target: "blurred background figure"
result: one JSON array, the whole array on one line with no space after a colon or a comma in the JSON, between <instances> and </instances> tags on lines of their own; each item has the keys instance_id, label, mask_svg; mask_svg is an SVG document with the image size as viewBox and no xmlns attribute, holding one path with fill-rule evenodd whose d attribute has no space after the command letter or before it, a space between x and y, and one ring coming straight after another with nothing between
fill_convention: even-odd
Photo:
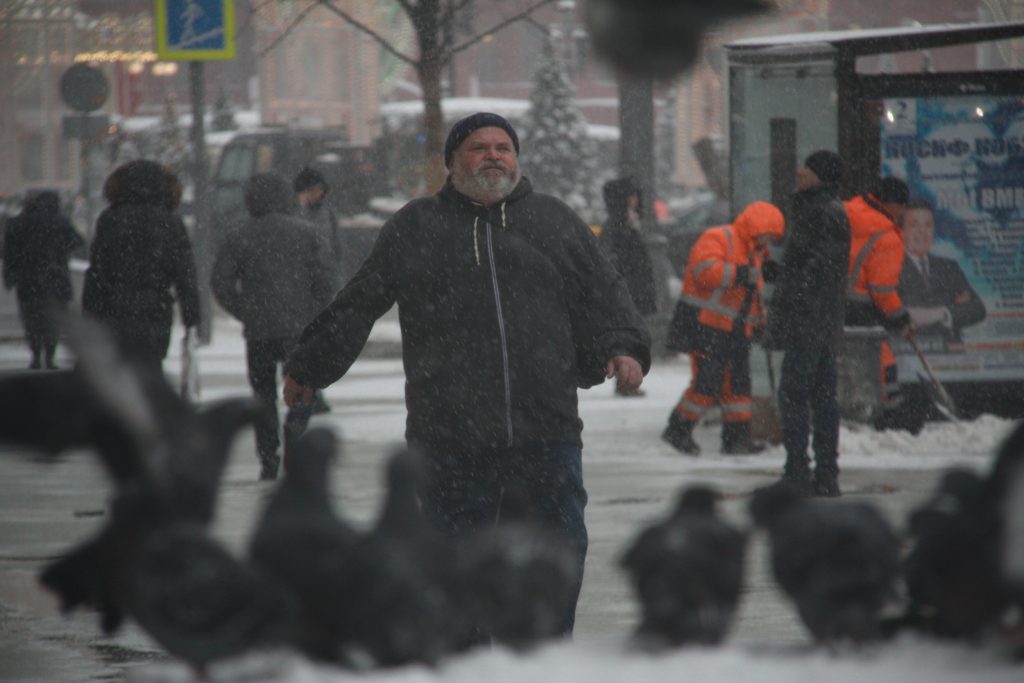
<instances>
[{"instance_id":1,"label":"blurred background figure","mask_svg":"<svg viewBox=\"0 0 1024 683\"><path fill-rule=\"evenodd\" d=\"M7 289L15 289L20 317L31 352L30 369L48 368L55 369L55 354L58 341L58 329L52 313L65 309L72 298L72 288L68 264L71 253L84 245L84 241L61 211L58 194L53 191L43 191L29 198L21 214L9 220L4 238L3 282Z\"/></svg>"},{"instance_id":2,"label":"blurred background figure","mask_svg":"<svg viewBox=\"0 0 1024 683\"><path fill-rule=\"evenodd\" d=\"M187 335L199 322L197 281L192 249L184 224L175 212L181 199L181 186L176 176L155 161L136 160L116 168L105 182L103 191L109 205L98 218L83 290L83 312L106 324L113 332L125 355L160 369L168 348L176 299Z\"/></svg>"},{"instance_id":3,"label":"blurred background figure","mask_svg":"<svg viewBox=\"0 0 1024 683\"><path fill-rule=\"evenodd\" d=\"M351 274L346 272L344 266L346 257L343 247L336 214L326 198L329 187L323 174L314 167L306 166L295 176L293 186L301 217L314 224L329 246L329 259L331 266L331 279L333 290L338 290L346 283Z\"/></svg>"},{"instance_id":4,"label":"blurred background figure","mask_svg":"<svg viewBox=\"0 0 1024 683\"><path fill-rule=\"evenodd\" d=\"M641 195L639 187L631 177L624 177L609 181L603 185L603 196L607 213L607 217L600 234L600 241L606 253L618 272L624 279L635 306L642 315L649 316L656 312L656 295L650 258L640 231L640 217ZM615 394L625 396L643 396L642 390L622 390L617 385Z\"/></svg>"},{"instance_id":5,"label":"blurred background figure","mask_svg":"<svg viewBox=\"0 0 1024 683\"><path fill-rule=\"evenodd\" d=\"M261 467L260 480L276 480L281 460L278 450L281 430L277 406L277 372L304 328L330 301L333 294L328 249L323 235L293 213L293 201L286 177L273 171L255 174L245 184L245 203L251 219L229 234L215 259L210 286L218 303L243 324L246 344L248 379L255 395L262 403L262 410L255 423L257 449ZM304 432L314 406L310 403L289 407L284 426L284 452L286 467L296 439Z\"/></svg>"}]
</instances>

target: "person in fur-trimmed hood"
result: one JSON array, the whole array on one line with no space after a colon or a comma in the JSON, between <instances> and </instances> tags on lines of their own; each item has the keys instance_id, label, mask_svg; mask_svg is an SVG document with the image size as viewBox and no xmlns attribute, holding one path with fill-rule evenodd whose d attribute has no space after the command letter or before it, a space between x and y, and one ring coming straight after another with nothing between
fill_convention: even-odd
<instances>
[{"instance_id":1,"label":"person in fur-trimmed hood","mask_svg":"<svg viewBox=\"0 0 1024 683\"><path fill-rule=\"evenodd\" d=\"M504 489L512 483L528 491L540 519L566 536L578 550L580 583L587 542L583 513L586 497L582 479L582 426L577 407L577 390L613 377L620 386L637 389L650 365L650 337L623 280L606 258L588 226L561 200L534 191L518 166L519 140L509 121L495 114L479 112L454 124L444 149L449 178L438 194L409 202L386 223L370 255L354 278L306 329L286 364L285 400L290 404L311 400L313 388L324 387L343 376L362 349L375 320L397 303L406 377L407 441L425 451L433 475L423 494L424 514L445 531L457 537L494 523ZM566 633L572 630L576 600L563 625Z\"/></svg>"}]
</instances>

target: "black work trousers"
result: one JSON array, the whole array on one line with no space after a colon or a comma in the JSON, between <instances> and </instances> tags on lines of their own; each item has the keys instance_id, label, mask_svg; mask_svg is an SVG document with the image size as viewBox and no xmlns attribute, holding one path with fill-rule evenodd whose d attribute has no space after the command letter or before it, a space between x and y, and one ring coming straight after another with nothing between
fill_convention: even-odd
<instances>
[{"instance_id":1,"label":"black work trousers","mask_svg":"<svg viewBox=\"0 0 1024 683\"><path fill-rule=\"evenodd\" d=\"M837 397L837 366L835 350L827 345L786 348L782 365L778 397L783 427L783 439L787 455L786 466L787 473L796 474L808 467L807 452L810 426L813 433L813 449L816 468L822 471L828 470L838 472L838 450L840 415Z\"/></svg>"}]
</instances>

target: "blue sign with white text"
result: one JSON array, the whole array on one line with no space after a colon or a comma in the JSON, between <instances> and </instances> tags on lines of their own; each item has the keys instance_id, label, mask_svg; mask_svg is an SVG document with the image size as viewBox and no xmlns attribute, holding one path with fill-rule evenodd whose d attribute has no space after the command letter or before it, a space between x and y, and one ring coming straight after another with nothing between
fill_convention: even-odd
<instances>
[{"instance_id":1,"label":"blue sign with white text","mask_svg":"<svg viewBox=\"0 0 1024 683\"><path fill-rule=\"evenodd\" d=\"M157 31L158 53L163 59L229 59L234 57L233 5L231 0L157 0Z\"/></svg>"}]
</instances>

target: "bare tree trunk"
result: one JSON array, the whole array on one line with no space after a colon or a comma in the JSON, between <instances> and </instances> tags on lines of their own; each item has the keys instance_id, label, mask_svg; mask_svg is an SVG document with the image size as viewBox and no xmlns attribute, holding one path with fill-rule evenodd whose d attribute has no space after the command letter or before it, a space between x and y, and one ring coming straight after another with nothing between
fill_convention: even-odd
<instances>
[{"instance_id":1,"label":"bare tree trunk","mask_svg":"<svg viewBox=\"0 0 1024 683\"><path fill-rule=\"evenodd\" d=\"M445 181L447 173L443 160L443 154L445 135L443 115L441 104L441 74L443 67L440 60L423 59L417 66L424 107L424 116L423 121L425 136L424 159L424 170L425 188L428 194L438 191Z\"/></svg>"}]
</instances>

